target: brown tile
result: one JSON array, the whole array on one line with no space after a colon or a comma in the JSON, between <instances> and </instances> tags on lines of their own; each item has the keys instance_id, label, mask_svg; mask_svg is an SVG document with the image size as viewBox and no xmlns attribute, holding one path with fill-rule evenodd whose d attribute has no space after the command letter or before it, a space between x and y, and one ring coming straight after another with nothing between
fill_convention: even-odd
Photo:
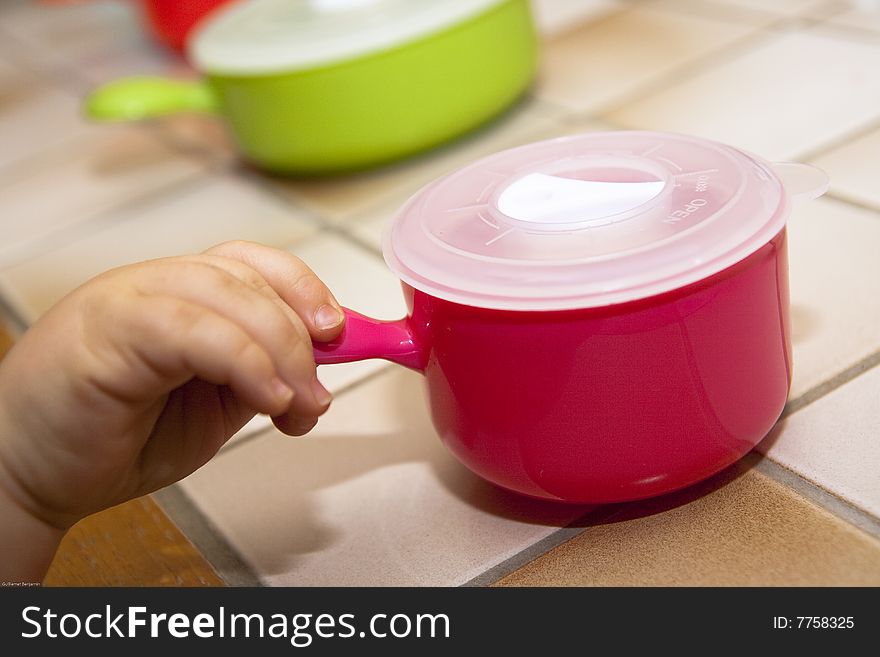
<instances>
[{"instance_id":1,"label":"brown tile","mask_svg":"<svg viewBox=\"0 0 880 657\"><path fill-rule=\"evenodd\" d=\"M3 356L8 352L14 341L10 332L1 320L0 322L0 360L2 360Z\"/></svg>"},{"instance_id":2,"label":"brown tile","mask_svg":"<svg viewBox=\"0 0 880 657\"><path fill-rule=\"evenodd\" d=\"M43 584L51 586L224 586L223 581L196 549L158 507L150 497L142 497L86 518L72 528L64 537Z\"/></svg>"},{"instance_id":3,"label":"brown tile","mask_svg":"<svg viewBox=\"0 0 880 657\"><path fill-rule=\"evenodd\" d=\"M734 466L708 482L659 499L625 505L588 522L584 532L495 583L499 586L561 586L748 585L771 586L796 585L880 585L880 543L745 464Z\"/></svg>"}]
</instances>

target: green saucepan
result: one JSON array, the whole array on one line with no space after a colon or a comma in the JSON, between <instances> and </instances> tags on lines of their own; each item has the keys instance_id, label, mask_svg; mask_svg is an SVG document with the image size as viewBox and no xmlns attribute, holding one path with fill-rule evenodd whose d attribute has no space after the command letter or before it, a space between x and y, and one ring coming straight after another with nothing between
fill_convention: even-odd
<instances>
[{"instance_id":1,"label":"green saucepan","mask_svg":"<svg viewBox=\"0 0 880 657\"><path fill-rule=\"evenodd\" d=\"M226 120L245 158L268 171L289 174L326 174L361 169L398 159L442 143L486 121L514 101L526 89L536 69L537 42L528 0L254 0L235 4L207 21L190 42L189 57L206 78L194 82L144 76L114 81L93 92L87 101L86 113L95 120L135 120L182 112L214 112Z\"/></svg>"}]
</instances>

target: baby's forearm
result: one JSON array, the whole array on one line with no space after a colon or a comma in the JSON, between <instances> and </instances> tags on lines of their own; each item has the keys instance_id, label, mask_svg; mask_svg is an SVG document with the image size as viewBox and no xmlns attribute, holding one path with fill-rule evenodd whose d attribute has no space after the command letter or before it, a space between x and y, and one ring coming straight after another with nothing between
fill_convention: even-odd
<instances>
[{"instance_id":1,"label":"baby's forearm","mask_svg":"<svg viewBox=\"0 0 880 657\"><path fill-rule=\"evenodd\" d=\"M28 512L11 497L4 487L0 486L0 583L37 583L42 582L65 531L51 526Z\"/></svg>"},{"instance_id":2,"label":"baby's forearm","mask_svg":"<svg viewBox=\"0 0 880 657\"><path fill-rule=\"evenodd\" d=\"M23 501L16 482L4 463L0 459L0 583L38 583L42 581L64 534L64 530L54 527L27 508ZM18 431L12 427L0 403L0 441L7 439L9 432Z\"/></svg>"}]
</instances>

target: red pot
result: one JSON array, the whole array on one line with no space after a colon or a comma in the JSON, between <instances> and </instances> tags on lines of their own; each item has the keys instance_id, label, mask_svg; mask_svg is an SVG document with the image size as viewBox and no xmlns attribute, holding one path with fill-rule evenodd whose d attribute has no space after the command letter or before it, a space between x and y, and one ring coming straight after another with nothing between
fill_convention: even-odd
<instances>
[{"instance_id":1,"label":"red pot","mask_svg":"<svg viewBox=\"0 0 880 657\"><path fill-rule=\"evenodd\" d=\"M381 357L424 373L434 425L445 444L468 468L498 485L534 497L583 503L619 502L666 493L704 479L741 458L766 435L782 412L792 378L785 223L792 193L820 194L828 182L813 170L792 165L784 169L711 142L655 133L607 133L539 143L493 156L429 186L406 204L385 238L385 259L403 280L410 316L397 322L378 322L350 312L342 339L328 345L315 344L316 362L327 363ZM517 185L537 170L565 178L560 187L602 195L594 182L619 179L640 185L656 174L663 189L646 202L639 186L630 211L614 206L619 221L601 223L588 206L568 205L546 189L532 188L519 198L564 207L552 220L573 216L586 225L547 232L547 222L490 257L483 237L464 233L479 228L471 219L504 222L499 206L513 213L509 226L527 218L505 195ZM578 251L581 247L601 251L563 271L561 263L544 257L563 244L568 256ZM674 173L679 165L697 166L702 156L714 171L700 184L691 174ZM656 141L666 154L642 166L626 154L648 151ZM492 178L492 192L474 196L468 211L461 192ZM667 176L653 165L662 158L673 171ZM626 197L626 189L611 185L607 194ZM603 238L616 245L612 252L596 246ZM644 242L639 249L624 244L633 239ZM787 175L788 192L778 175ZM547 154L563 153L554 163ZM479 210L484 200L493 211ZM694 261L680 261L690 251Z\"/></svg>"},{"instance_id":2,"label":"red pot","mask_svg":"<svg viewBox=\"0 0 880 657\"><path fill-rule=\"evenodd\" d=\"M157 39L178 51L183 52L188 35L199 22L203 18L215 9L232 1L227 0L140 0L151 30Z\"/></svg>"}]
</instances>

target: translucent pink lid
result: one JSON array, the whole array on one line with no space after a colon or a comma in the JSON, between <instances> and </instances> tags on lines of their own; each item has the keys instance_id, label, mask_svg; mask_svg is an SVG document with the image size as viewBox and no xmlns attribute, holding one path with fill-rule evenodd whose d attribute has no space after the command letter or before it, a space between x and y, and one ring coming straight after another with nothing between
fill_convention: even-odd
<instances>
[{"instance_id":1,"label":"translucent pink lid","mask_svg":"<svg viewBox=\"0 0 880 657\"><path fill-rule=\"evenodd\" d=\"M775 236L785 225L792 195L820 196L827 187L827 176L812 166L789 163L771 164L736 149L712 141L676 134L624 131L578 135L539 142L497 153L462 168L424 187L403 206L384 235L384 253L387 264L403 281L428 294L470 306L519 310L551 310L596 307L648 297L701 280L747 257Z\"/></svg>"}]
</instances>

